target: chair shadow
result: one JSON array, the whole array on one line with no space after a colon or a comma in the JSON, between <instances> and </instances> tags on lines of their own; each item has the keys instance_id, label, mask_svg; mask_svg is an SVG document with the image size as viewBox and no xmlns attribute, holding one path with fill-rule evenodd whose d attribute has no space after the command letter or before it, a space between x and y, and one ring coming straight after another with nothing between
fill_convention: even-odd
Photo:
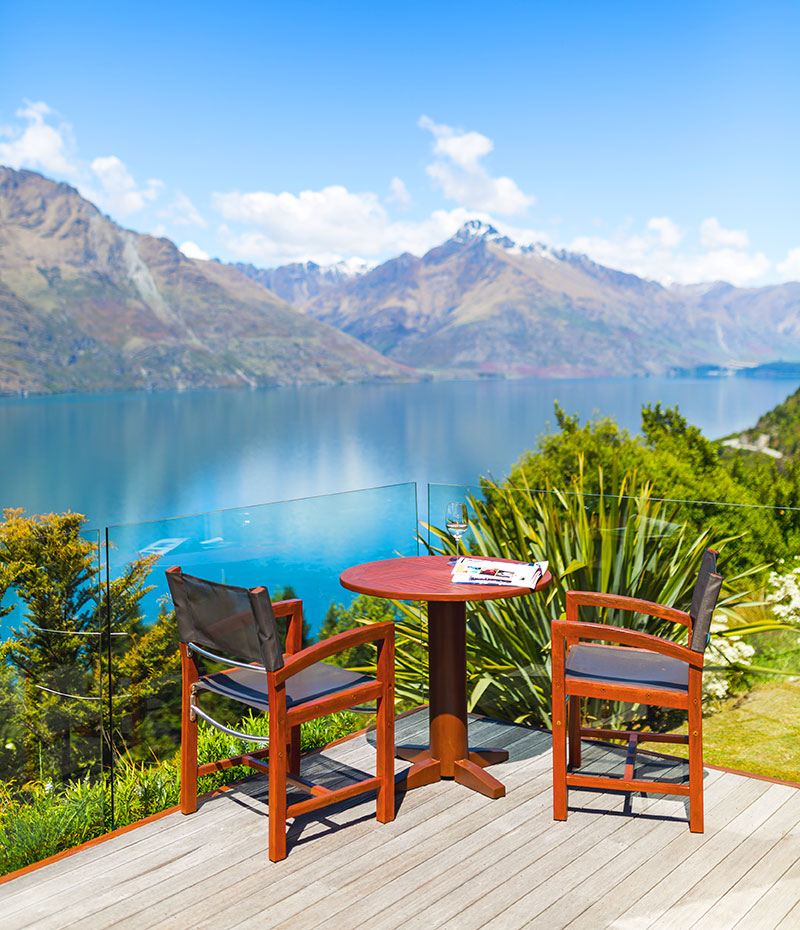
<instances>
[{"instance_id":1,"label":"chair shadow","mask_svg":"<svg viewBox=\"0 0 800 930\"><path fill-rule=\"evenodd\" d=\"M375 820L376 791L372 790L354 797L296 817L287 826L287 850L341 831L360 823ZM303 759L301 770L303 777L330 790L340 789L372 777L372 773L358 769L326 756L322 752ZM269 789L268 775L255 777L236 787L225 795L229 800L261 818L268 818ZM290 786L287 791L287 801L289 805L308 798L308 794ZM365 812L337 823L332 816L355 812L366 807ZM405 798L405 792L395 792L395 817L399 811ZM312 825L325 828L303 838L303 833ZM395 774L396 783L402 778L405 769L403 765L403 770Z\"/></svg>"},{"instance_id":2,"label":"chair shadow","mask_svg":"<svg viewBox=\"0 0 800 930\"><path fill-rule=\"evenodd\" d=\"M522 761L551 752L551 737L549 731L473 714L468 714L468 740L470 749L499 749L509 751L509 762ZM395 744L409 749L416 748L423 749L428 748L428 708L421 709L397 718L395 725ZM375 730L371 728L365 736L370 745L375 745Z\"/></svg>"},{"instance_id":3,"label":"chair shadow","mask_svg":"<svg viewBox=\"0 0 800 930\"><path fill-rule=\"evenodd\" d=\"M677 795L586 787L582 786L569 788L569 796L573 797L575 792L587 792L593 796L608 795L625 795L622 809L610 809L602 811L605 816L632 817L656 821L689 822L689 798ZM627 747L614 744L596 741L582 741L582 763L579 769L568 768L586 775L614 776L616 768L621 774L627 760ZM656 754L640 749L636 754L635 776L644 780L659 780L671 784L689 784L689 771L688 760ZM684 807L685 817L673 816L663 812L633 811L633 798L638 795L653 800L669 800ZM568 804L568 810L589 813L598 813L597 809ZM704 768L703 777L708 777L708 773Z\"/></svg>"}]
</instances>

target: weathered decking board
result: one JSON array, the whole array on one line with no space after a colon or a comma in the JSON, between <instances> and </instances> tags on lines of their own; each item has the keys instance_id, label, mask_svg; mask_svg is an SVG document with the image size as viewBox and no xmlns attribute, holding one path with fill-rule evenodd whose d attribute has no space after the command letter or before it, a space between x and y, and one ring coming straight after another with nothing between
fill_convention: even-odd
<instances>
[{"instance_id":1,"label":"weathered decking board","mask_svg":"<svg viewBox=\"0 0 800 930\"><path fill-rule=\"evenodd\" d=\"M492 770L506 784L507 797L493 801L451 782L442 782L399 796L397 819L386 826L376 823L371 795L300 819L290 830L288 859L273 865L267 857L266 780L257 778L207 802L192 817L174 813L0 886L0 912L3 930L80 928L84 930L198 930L228 926L266 930L394 930L398 928L544 928L548 930L617 928L783 930L800 926L800 789L715 770L706 770L706 833L689 834L684 799L571 790L568 822L552 821L550 735L494 721L470 720L470 744L508 748L510 760ZM331 785L357 779L374 767L374 747L362 736L304 760L304 773ZM623 750L586 744L583 764L593 771L622 771ZM425 743L427 724L425 711L398 720L398 743ZM646 769L685 778L685 763L650 757Z\"/></svg>"}]
</instances>

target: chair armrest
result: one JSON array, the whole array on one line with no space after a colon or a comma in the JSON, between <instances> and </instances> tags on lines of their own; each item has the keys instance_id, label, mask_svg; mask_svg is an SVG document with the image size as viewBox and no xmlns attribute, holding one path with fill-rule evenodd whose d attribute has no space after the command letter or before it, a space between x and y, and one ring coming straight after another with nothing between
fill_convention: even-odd
<instances>
[{"instance_id":1,"label":"chair armrest","mask_svg":"<svg viewBox=\"0 0 800 930\"><path fill-rule=\"evenodd\" d=\"M582 591L566 591L566 619L570 622L578 622L577 606L594 606L615 608L645 614L678 623L684 626L691 627L691 619L689 614L680 610L653 602L621 595Z\"/></svg>"},{"instance_id":2,"label":"chair armrest","mask_svg":"<svg viewBox=\"0 0 800 930\"><path fill-rule=\"evenodd\" d=\"M690 649L677 643L646 633L604 624L599 624L576 621L554 620L551 624L553 640L557 638L564 640L577 638L597 640L636 647L683 661L697 668L703 668L704 654Z\"/></svg>"},{"instance_id":3,"label":"chair armrest","mask_svg":"<svg viewBox=\"0 0 800 930\"><path fill-rule=\"evenodd\" d=\"M293 675L324 659L364 643L383 640L394 641L394 624L388 621L368 625L337 634L321 642L314 644L287 658L283 667L272 673L277 686Z\"/></svg>"}]
</instances>

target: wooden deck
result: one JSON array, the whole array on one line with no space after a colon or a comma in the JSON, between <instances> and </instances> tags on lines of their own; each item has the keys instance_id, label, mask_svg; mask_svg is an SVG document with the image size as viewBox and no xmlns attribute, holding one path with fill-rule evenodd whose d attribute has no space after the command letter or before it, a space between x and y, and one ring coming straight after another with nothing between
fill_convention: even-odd
<instances>
[{"instance_id":1,"label":"wooden deck","mask_svg":"<svg viewBox=\"0 0 800 930\"><path fill-rule=\"evenodd\" d=\"M552 821L550 735L488 720L470 720L470 744L508 748L511 760L491 770L507 785L507 797L494 801L446 781L399 796L397 819L387 826L376 823L372 797L325 810L291 825L288 859L274 865L268 862L265 781L258 778L204 803L195 815L172 814L0 885L0 923L5 930L173 928L179 930L229 927L290 930L390 930L394 928L541 928L657 930L800 928L800 792L798 788L711 769L706 770L706 833L690 835L683 799L603 794L572 789L567 823ZM304 760L306 768L337 784L350 771L355 779L374 766L374 752L361 736ZM623 751L586 743L585 764L595 771L622 770ZM398 742L425 742L425 711L398 720ZM684 776L682 764L651 756L642 774Z\"/></svg>"}]
</instances>

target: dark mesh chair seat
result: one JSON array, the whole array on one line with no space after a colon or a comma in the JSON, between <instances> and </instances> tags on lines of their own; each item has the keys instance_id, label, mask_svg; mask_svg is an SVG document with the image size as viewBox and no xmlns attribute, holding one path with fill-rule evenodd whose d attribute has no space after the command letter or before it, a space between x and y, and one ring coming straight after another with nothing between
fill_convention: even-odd
<instances>
[{"instance_id":1,"label":"dark mesh chair seat","mask_svg":"<svg viewBox=\"0 0 800 930\"><path fill-rule=\"evenodd\" d=\"M688 665L683 661L656 653L634 648L578 643L570 649L566 662L566 687L569 694L572 679L578 679L651 689L688 692Z\"/></svg>"},{"instance_id":2,"label":"dark mesh chair seat","mask_svg":"<svg viewBox=\"0 0 800 930\"><path fill-rule=\"evenodd\" d=\"M603 790L649 792L689 796L689 830L703 833L702 672L711 621L723 580L716 570L717 552L707 548L702 554L689 612L623 595L581 591L566 591L565 617L551 622L554 820L567 820L569 787ZM581 698L649 705L683 710L688 713L688 734L658 733L590 727L582 723ZM635 755L638 744L648 741L689 744L689 785L635 777ZM688 628L688 644L622 627L580 620L580 607L647 615ZM628 741L625 771L621 778L581 773L581 737Z\"/></svg>"},{"instance_id":3,"label":"dark mesh chair seat","mask_svg":"<svg viewBox=\"0 0 800 930\"><path fill-rule=\"evenodd\" d=\"M358 685L373 682L372 677L321 662L302 670L286 681L286 703L287 709L297 705L312 702ZM243 703L264 713L269 710L266 672L258 669L235 668L231 670L204 676L197 681L196 688L209 691Z\"/></svg>"},{"instance_id":4,"label":"dark mesh chair seat","mask_svg":"<svg viewBox=\"0 0 800 930\"><path fill-rule=\"evenodd\" d=\"M242 588L184 575L178 566L166 572L174 607L180 642L182 672L181 811L188 815L197 809L197 777L242 764L268 775L269 813L269 859L276 862L286 857L286 821L374 790L376 794L376 818L383 823L394 820L394 625L389 622L367 624L302 648L303 611L299 598L272 604L266 587ZM335 789L315 784L301 777L301 725L332 713L374 702L376 706L376 775ZM211 692L268 715L268 747L198 765L198 718L231 735L263 746L264 735L248 734L222 724L201 707L200 695ZM325 660L370 642L377 646L376 678L328 664ZM308 793L308 798L288 805L287 783ZM202 674L201 664L206 658L228 667L224 671ZM288 618L284 643L275 617Z\"/></svg>"}]
</instances>

